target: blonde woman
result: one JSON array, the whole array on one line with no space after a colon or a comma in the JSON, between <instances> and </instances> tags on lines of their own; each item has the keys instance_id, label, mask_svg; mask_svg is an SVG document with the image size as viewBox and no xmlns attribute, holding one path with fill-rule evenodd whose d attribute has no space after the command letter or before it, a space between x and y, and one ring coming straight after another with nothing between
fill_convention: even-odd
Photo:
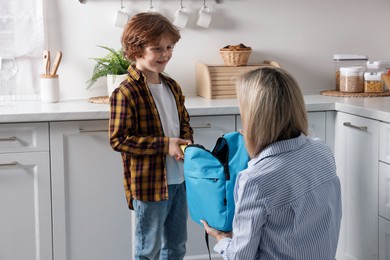
<instances>
[{"instance_id":1,"label":"blonde woman","mask_svg":"<svg viewBox=\"0 0 390 260\"><path fill-rule=\"evenodd\" d=\"M251 158L247 169L238 174L234 194L236 207L232 233L226 233L210 228L204 220L204 226L208 234L216 238L218 242L214 248L225 259L241 259L245 260L258 259L291 259L308 260L335 259L341 219L341 196L339 179L336 174L335 160L330 148L321 142L308 137L308 125L304 99L296 80L282 68L265 67L244 74L237 82L237 92L243 127L242 131L248 152Z\"/></svg>"}]
</instances>

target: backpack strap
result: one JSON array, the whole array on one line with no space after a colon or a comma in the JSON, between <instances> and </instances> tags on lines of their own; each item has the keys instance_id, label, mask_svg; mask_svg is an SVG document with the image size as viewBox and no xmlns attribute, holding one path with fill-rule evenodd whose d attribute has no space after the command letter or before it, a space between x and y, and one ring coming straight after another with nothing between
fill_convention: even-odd
<instances>
[{"instance_id":1,"label":"backpack strap","mask_svg":"<svg viewBox=\"0 0 390 260\"><path fill-rule=\"evenodd\" d=\"M209 260L211 260L211 257L209 243L209 236L207 232L206 231L205 229L205 240L208 252L209 258Z\"/></svg>"},{"instance_id":2,"label":"backpack strap","mask_svg":"<svg viewBox=\"0 0 390 260\"><path fill-rule=\"evenodd\" d=\"M226 180L230 180L230 174L228 162L229 154L229 149L227 140L223 136L218 138L216 143L212 151L212 155L213 154L216 156L223 166L224 167L225 177Z\"/></svg>"}]
</instances>

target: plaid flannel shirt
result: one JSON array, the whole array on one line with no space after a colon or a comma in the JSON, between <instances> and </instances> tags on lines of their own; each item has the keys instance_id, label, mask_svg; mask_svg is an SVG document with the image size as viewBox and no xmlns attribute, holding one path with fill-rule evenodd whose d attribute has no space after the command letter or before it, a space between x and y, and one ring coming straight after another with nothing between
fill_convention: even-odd
<instances>
[{"instance_id":1,"label":"plaid flannel shirt","mask_svg":"<svg viewBox=\"0 0 390 260\"><path fill-rule=\"evenodd\" d=\"M129 208L133 210L132 199L144 201L159 201L168 199L168 190L166 177L165 158L169 151L169 137L165 136L163 130L161 121L154 100L146 82L144 75L132 65L128 69L129 77L113 93L110 98L110 116L109 129L111 147L116 151L121 152L124 170L124 185ZM193 140L193 131L189 123L190 120L189 115L184 105L185 98L178 83L164 74L160 74L161 80L170 88L176 101L180 126L180 138Z\"/></svg>"}]
</instances>

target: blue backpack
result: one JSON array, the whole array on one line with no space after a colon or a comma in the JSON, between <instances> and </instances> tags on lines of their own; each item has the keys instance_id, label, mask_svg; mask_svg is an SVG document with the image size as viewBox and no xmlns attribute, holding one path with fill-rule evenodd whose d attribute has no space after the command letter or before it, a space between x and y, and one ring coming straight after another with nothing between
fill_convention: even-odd
<instances>
[{"instance_id":1,"label":"blue backpack","mask_svg":"<svg viewBox=\"0 0 390 260\"><path fill-rule=\"evenodd\" d=\"M210 151L206 149L201 145L197 144L188 145L185 149L184 170L187 198L190 215L193 221L201 225L200 219L206 220L211 227L223 231L232 231L232 223L234 214L235 206L233 194L237 175L239 172L247 168L249 157L244 144L243 136L238 132L233 132L224 135L218 139L214 148Z\"/></svg>"}]
</instances>

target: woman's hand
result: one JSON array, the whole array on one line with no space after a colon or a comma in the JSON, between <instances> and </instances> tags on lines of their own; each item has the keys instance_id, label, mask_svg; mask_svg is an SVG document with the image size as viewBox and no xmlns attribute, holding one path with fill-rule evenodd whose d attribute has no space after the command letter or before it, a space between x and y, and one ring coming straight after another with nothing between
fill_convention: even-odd
<instances>
[{"instance_id":1,"label":"woman's hand","mask_svg":"<svg viewBox=\"0 0 390 260\"><path fill-rule=\"evenodd\" d=\"M215 238L218 242L222 239L227 237L230 238L232 237L232 232L224 232L210 227L206 221L202 220L201 221L201 222L203 225L208 235L209 235Z\"/></svg>"}]
</instances>

